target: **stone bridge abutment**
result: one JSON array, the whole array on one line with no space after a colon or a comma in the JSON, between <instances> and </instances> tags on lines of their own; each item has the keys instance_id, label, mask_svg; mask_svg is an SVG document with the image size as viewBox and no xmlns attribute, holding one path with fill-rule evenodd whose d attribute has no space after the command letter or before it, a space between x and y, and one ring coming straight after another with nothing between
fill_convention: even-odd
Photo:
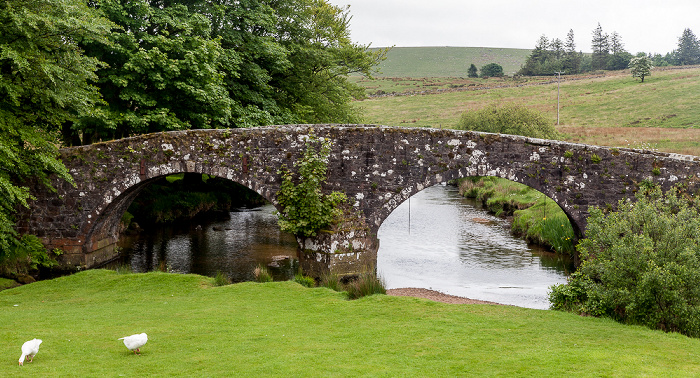
<instances>
[{"instance_id":1,"label":"stone bridge abutment","mask_svg":"<svg viewBox=\"0 0 700 378\"><path fill-rule=\"evenodd\" d=\"M382 127L370 125L290 125L244 129L192 130L152 134L61 150L61 158L74 178L75 186L57 179L53 183L58 192L54 193L39 187L33 188L36 199L18 224L20 232L38 235L47 247L63 249L63 264L91 267L115 257L115 248L121 216L141 190L159 177L184 172L201 173L229 179L249 187L274 204L281 180L278 170L283 166L290 166L301 156L310 135L331 140L333 144L328 164L328 178L324 190L345 192L359 217L351 226L335 232L322 232L315 238L298 239L300 246L300 259L305 270L317 276L328 270L348 275L375 263L378 244L376 233L383 221L398 205L426 187L459 178L473 176L497 176L527 185L549 196L564 210L578 234L583 235L589 206L615 205L619 199L633 198L640 184L647 182L657 184L667 189L676 184L684 185L691 191L697 191L700 174L700 157L626 149L618 149L515 136L440 129Z\"/></svg>"}]
</instances>

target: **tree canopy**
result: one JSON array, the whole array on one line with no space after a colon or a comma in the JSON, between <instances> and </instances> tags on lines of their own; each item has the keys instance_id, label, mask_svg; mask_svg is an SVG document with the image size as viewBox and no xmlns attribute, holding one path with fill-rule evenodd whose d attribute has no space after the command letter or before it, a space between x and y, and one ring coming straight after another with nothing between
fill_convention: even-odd
<instances>
[{"instance_id":1,"label":"tree canopy","mask_svg":"<svg viewBox=\"0 0 700 378\"><path fill-rule=\"evenodd\" d=\"M87 55L104 60L110 65L99 70L97 84L106 102L93 117L83 118L63 138L70 143L86 143L100 139L111 139L149 132L196 128L247 127L278 123L359 122L357 111L348 104L355 97L363 96L362 88L348 81L347 76L353 72L371 77L375 67L385 56L386 50L370 50L368 46L353 44L349 37L349 9L331 5L325 0L214 0L98 0L92 5L120 27L110 34L111 46L88 43L85 48Z\"/></svg>"},{"instance_id":2,"label":"tree canopy","mask_svg":"<svg viewBox=\"0 0 700 378\"><path fill-rule=\"evenodd\" d=\"M7 0L0 3L0 188L0 258L42 249L37 238L19 235L14 226L17 207L28 206L30 181L49 186L52 174L70 182L71 177L57 158L59 145L76 145L152 132L185 129L258 126L277 123L358 122L359 115L349 102L365 93L347 78L352 73L371 76L387 50L352 43L349 36L349 8L330 5L326 0L64 0Z\"/></svg>"},{"instance_id":3,"label":"tree canopy","mask_svg":"<svg viewBox=\"0 0 700 378\"><path fill-rule=\"evenodd\" d=\"M0 4L0 189L0 259L29 253L37 247L36 241L18 235L14 228L14 214L18 206L26 206L30 197L28 181L32 180L50 187L49 176L55 174L64 179L72 180L64 166L56 159L58 132L63 125L76 121L79 117L92 115L96 104L100 102L98 91L89 82L96 79L94 72L103 65L96 59L83 55L78 43L87 39L104 44L112 25L81 0L67 0L59 2L47 0L6 0Z\"/></svg>"},{"instance_id":4,"label":"tree canopy","mask_svg":"<svg viewBox=\"0 0 700 378\"><path fill-rule=\"evenodd\" d=\"M503 67L500 65L496 63L490 63L481 67L480 72L480 76L483 77L500 77L504 76Z\"/></svg>"},{"instance_id":5,"label":"tree canopy","mask_svg":"<svg viewBox=\"0 0 700 378\"><path fill-rule=\"evenodd\" d=\"M523 66L517 74L528 76L541 75L553 75L557 72L565 72L569 74L575 74L581 71L582 54L576 51L576 47L574 39L574 33L571 29L568 34L565 43L557 38L550 40L544 35L539 38L535 48L527 59Z\"/></svg>"}]
</instances>

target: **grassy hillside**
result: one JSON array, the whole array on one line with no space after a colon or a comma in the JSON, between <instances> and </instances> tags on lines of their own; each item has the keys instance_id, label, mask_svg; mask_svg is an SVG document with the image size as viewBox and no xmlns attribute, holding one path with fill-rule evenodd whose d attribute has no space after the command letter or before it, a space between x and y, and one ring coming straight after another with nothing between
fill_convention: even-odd
<instances>
[{"instance_id":1,"label":"grassy hillside","mask_svg":"<svg viewBox=\"0 0 700 378\"><path fill-rule=\"evenodd\" d=\"M700 156L700 92L700 66L688 69L666 70L655 70L642 84L626 71L606 73L604 77L590 78L562 82L560 88L560 130L568 141L611 146L655 148L659 150ZM484 90L466 90L436 94L372 98L354 103L365 110L365 122L395 126L454 127L463 112L481 108L491 103L518 103L545 113L552 121L556 123L557 107L557 83L543 85L532 85ZM502 84L503 80L492 81L494 87Z\"/></svg>"},{"instance_id":2,"label":"grassy hillside","mask_svg":"<svg viewBox=\"0 0 700 378\"><path fill-rule=\"evenodd\" d=\"M430 77L467 77L467 70L471 64L475 64L478 69L489 63L497 63L502 66L506 75L511 75L518 71L531 53L531 49L488 48L484 47L394 47L389 52L386 59L379 67L381 72L377 77L413 77L417 78Z\"/></svg>"},{"instance_id":3,"label":"grassy hillside","mask_svg":"<svg viewBox=\"0 0 700 378\"><path fill-rule=\"evenodd\" d=\"M282 377L415 376L497 376L580 377L697 376L700 372L700 340L566 313L492 305L451 305L414 298L377 295L348 302L343 294L323 288L307 289L293 282L245 283L212 288L212 279L203 276L160 273L122 274L99 269L47 281L43 281L0 292L1 354L0 375L4 377L25 376L278 376ZM17 367L21 343L35 337L44 340L34 362ZM150 338L139 357L128 351L117 338L145 331Z\"/></svg>"}]
</instances>

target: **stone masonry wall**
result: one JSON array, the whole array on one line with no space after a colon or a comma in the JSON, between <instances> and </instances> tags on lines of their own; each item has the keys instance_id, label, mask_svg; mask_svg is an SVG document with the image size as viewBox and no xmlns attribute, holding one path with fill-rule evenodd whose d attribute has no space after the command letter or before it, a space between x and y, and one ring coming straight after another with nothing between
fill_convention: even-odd
<instances>
[{"instance_id":1,"label":"stone masonry wall","mask_svg":"<svg viewBox=\"0 0 700 378\"><path fill-rule=\"evenodd\" d=\"M700 157L625 149L617 149L515 136L424 128L393 128L368 125L292 125L241 129L179 131L153 134L61 150L61 157L75 180L75 186L55 179L56 194L37 187L33 189L37 198L18 224L20 231L34 233L50 248L62 248L65 252L65 264L93 266L113 256L119 220L137 194L153 180L161 176L183 172L196 172L228 178L251 188L273 203L280 183L279 168L284 165L291 166L300 157L309 134L333 140L333 147L329 162L329 175L326 189L345 192L366 220L367 230L342 236L336 243L305 241L303 248L309 254L317 247L321 253L347 252L347 246L365 244L376 261L376 233L384 219L401 203L424 188L457 178L471 176L498 176L533 187L555 200L568 216L579 236L584 233L589 206L614 206L620 199L633 197L640 184L646 180L666 188L681 183L696 192L700 175Z\"/></svg>"}]
</instances>

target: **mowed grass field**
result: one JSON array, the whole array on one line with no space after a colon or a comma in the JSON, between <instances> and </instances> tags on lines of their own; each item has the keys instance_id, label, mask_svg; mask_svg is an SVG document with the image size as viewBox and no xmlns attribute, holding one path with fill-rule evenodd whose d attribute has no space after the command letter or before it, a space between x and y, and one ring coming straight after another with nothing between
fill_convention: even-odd
<instances>
[{"instance_id":1,"label":"mowed grass field","mask_svg":"<svg viewBox=\"0 0 700 378\"><path fill-rule=\"evenodd\" d=\"M376 295L349 302L343 294L324 288L308 289L294 282L246 283L214 287L210 277L164 273L124 274L103 270L92 270L57 279L42 281L0 292L0 377L114 377L118 376L249 377L449 377L461 376L544 377L683 377L700 375L700 340L634 326L625 326L609 320L577 316L568 313L495 305L450 305L416 298ZM21 343L36 337L44 340L34 362L18 367ZM144 332L150 337L140 356L128 351L118 337Z\"/></svg>"},{"instance_id":2,"label":"mowed grass field","mask_svg":"<svg viewBox=\"0 0 700 378\"><path fill-rule=\"evenodd\" d=\"M628 71L607 72L599 77L585 77L575 80L565 77L559 86L560 106L560 125L558 129L566 141L608 146L642 148L700 156L700 70L700 66L681 69L654 69L644 83L632 77ZM445 128L452 128L456 126L463 112L482 108L492 103L517 103L542 112L555 123L557 118L557 83L541 85L510 86L505 88L462 90L433 94L368 98L354 103L365 113L365 123L393 126L411 126ZM479 79L481 86L494 87L504 83L503 79ZM416 72L413 78L420 77L421 72Z\"/></svg>"}]
</instances>

